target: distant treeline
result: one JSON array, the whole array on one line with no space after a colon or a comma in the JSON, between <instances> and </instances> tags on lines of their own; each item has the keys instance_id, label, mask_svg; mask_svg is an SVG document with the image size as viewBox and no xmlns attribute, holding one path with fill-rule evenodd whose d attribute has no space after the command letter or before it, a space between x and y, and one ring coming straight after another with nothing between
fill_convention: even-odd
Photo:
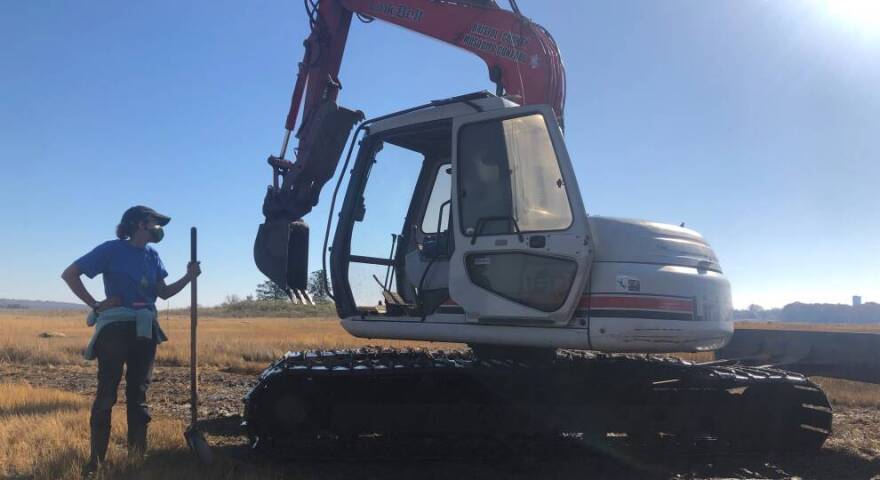
<instances>
[{"instance_id":1,"label":"distant treeline","mask_svg":"<svg viewBox=\"0 0 880 480\"><path fill-rule=\"evenodd\" d=\"M7 309L27 309L28 307L24 305L16 303L11 303L7 304L0 304L0 308Z\"/></svg>"},{"instance_id":2,"label":"distant treeline","mask_svg":"<svg viewBox=\"0 0 880 480\"><path fill-rule=\"evenodd\" d=\"M46 311L73 310L87 310L86 305L73 303L38 300L30 300L18 299L0 298L0 309L5 310L23 310Z\"/></svg>"},{"instance_id":3,"label":"distant treeline","mask_svg":"<svg viewBox=\"0 0 880 480\"><path fill-rule=\"evenodd\" d=\"M880 303L870 302L857 306L842 304L812 304L797 302L783 306L783 308L765 309L758 305L750 305L748 309L734 311L734 320L750 320L803 323L838 323L857 324L880 323Z\"/></svg>"},{"instance_id":4,"label":"distant treeline","mask_svg":"<svg viewBox=\"0 0 880 480\"><path fill-rule=\"evenodd\" d=\"M200 307L199 311L201 315L217 317L271 317L294 318L336 318L336 311L333 303L319 303L315 305L307 305L297 304L285 299L255 299L251 297L243 299L231 294L222 304L214 307ZM188 308L171 310L175 313L184 314L189 312Z\"/></svg>"}]
</instances>

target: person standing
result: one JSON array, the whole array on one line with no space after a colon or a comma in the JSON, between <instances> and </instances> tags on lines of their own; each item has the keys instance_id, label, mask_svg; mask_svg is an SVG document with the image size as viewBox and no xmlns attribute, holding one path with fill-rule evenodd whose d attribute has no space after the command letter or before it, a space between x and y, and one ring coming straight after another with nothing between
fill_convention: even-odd
<instances>
[{"instance_id":1,"label":"person standing","mask_svg":"<svg viewBox=\"0 0 880 480\"><path fill-rule=\"evenodd\" d=\"M83 356L87 359L98 361L98 385L90 416L91 451L88 463L83 468L83 475L93 474L105 459L110 437L112 408L117 399L117 390L125 365L128 438L129 455L142 456L147 448L147 427L151 418L146 400L146 394L151 378L157 345L168 339L159 326L155 298L167 299L178 293L201 272L199 262L189 262L185 276L170 284L164 283L168 274L156 250L148 243L158 243L165 237L163 228L171 218L139 204L125 211L116 230L117 239L104 242L72 263L62 274L62 278L76 296L92 309L86 322L96 328ZM87 291L81 279L81 274L93 279L98 274L102 275L106 299L98 301Z\"/></svg>"}]
</instances>

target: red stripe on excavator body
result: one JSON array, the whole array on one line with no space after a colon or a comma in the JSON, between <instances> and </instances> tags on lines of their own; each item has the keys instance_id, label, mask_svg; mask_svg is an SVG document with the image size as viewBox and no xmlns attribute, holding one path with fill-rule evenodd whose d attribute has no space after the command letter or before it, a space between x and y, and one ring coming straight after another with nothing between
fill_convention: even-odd
<instances>
[{"instance_id":1,"label":"red stripe on excavator body","mask_svg":"<svg viewBox=\"0 0 880 480\"><path fill-rule=\"evenodd\" d=\"M694 305L692 300L670 297L650 296L628 295L585 295L580 299L579 308L596 309L639 309L684 312L692 312Z\"/></svg>"}]
</instances>

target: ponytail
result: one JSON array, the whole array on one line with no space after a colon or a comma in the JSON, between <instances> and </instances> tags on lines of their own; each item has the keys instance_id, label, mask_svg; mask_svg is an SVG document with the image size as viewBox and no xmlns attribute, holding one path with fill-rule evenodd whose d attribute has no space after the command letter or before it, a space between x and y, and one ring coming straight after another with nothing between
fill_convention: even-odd
<instances>
[{"instance_id":1,"label":"ponytail","mask_svg":"<svg viewBox=\"0 0 880 480\"><path fill-rule=\"evenodd\" d=\"M125 240L132 237L138 228L138 224L128 223L119 223L116 228L116 234L117 238L121 240Z\"/></svg>"}]
</instances>

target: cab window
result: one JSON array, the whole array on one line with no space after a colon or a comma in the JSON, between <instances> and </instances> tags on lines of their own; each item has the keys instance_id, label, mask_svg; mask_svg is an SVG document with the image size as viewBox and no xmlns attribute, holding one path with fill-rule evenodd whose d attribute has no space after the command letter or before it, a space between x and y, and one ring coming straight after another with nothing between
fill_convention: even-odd
<instances>
[{"instance_id":1,"label":"cab window","mask_svg":"<svg viewBox=\"0 0 880 480\"><path fill-rule=\"evenodd\" d=\"M517 227L521 232L564 230L571 225L572 215L565 186L551 139L543 115L533 114L519 117L481 122L463 126L458 133L458 175L462 230L465 235L512 234Z\"/></svg>"},{"instance_id":2,"label":"cab window","mask_svg":"<svg viewBox=\"0 0 880 480\"><path fill-rule=\"evenodd\" d=\"M435 173L434 182L425 211L422 222L421 227L422 232L427 234L438 233L448 230L450 207L449 201L451 196L451 165L448 163L441 164ZM438 232L438 224L440 228Z\"/></svg>"}]
</instances>

